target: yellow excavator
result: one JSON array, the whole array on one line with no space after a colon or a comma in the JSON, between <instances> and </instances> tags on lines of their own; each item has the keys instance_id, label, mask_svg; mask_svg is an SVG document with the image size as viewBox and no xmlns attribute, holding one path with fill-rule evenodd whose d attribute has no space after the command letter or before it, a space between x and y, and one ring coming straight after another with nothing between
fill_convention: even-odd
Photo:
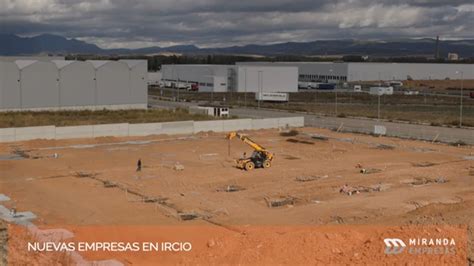
<instances>
[{"instance_id":1,"label":"yellow excavator","mask_svg":"<svg viewBox=\"0 0 474 266\"><path fill-rule=\"evenodd\" d=\"M272 161L274 157L274 154L266 150L265 148L253 141L245 135L237 132L232 132L228 134L227 139L231 140L236 137L237 137L242 141L254 149L254 150L251 156L247 158L243 158L236 160L237 164L237 168L242 169L249 171L255 168L270 168Z\"/></svg>"}]
</instances>

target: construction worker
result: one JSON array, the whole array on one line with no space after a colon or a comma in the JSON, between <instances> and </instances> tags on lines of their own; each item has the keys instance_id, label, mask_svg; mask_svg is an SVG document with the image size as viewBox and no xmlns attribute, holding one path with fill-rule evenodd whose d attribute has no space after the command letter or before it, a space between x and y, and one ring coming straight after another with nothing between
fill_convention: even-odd
<instances>
[{"instance_id":1,"label":"construction worker","mask_svg":"<svg viewBox=\"0 0 474 266\"><path fill-rule=\"evenodd\" d=\"M136 171L139 172L140 172L142 168L142 163L140 158L137 162L137 167Z\"/></svg>"}]
</instances>

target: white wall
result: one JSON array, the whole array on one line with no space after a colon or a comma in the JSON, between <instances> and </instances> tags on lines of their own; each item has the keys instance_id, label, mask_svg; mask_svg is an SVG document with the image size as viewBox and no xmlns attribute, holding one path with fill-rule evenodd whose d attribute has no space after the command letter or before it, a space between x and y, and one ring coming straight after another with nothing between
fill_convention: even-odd
<instances>
[{"instance_id":1,"label":"white wall","mask_svg":"<svg viewBox=\"0 0 474 266\"><path fill-rule=\"evenodd\" d=\"M129 69L125 63L118 62L114 62L110 61L100 67L96 71L97 100L98 105L120 104L124 104L130 101L131 90L132 90L129 86L129 82L130 76Z\"/></svg>"},{"instance_id":2,"label":"white wall","mask_svg":"<svg viewBox=\"0 0 474 266\"><path fill-rule=\"evenodd\" d=\"M13 109L20 108L20 84L19 80L20 78L19 74L19 70L16 64L12 62L0 62L0 85L1 89L0 94L1 92L0 99L0 109Z\"/></svg>"},{"instance_id":3,"label":"white wall","mask_svg":"<svg viewBox=\"0 0 474 266\"><path fill-rule=\"evenodd\" d=\"M329 82L339 82L340 80L336 79L335 76L343 77L347 77L348 73L348 63L318 62L237 62L236 65L241 66L249 65L250 66L292 66L298 68L299 81L306 82L328 81Z\"/></svg>"},{"instance_id":4,"label":"white wall","mask_svg":"<svg viewBox=\"0 0 474 266\"><path fill-rule=\"evenodd\" d=\"M300 81L311 81L314 76L346 76L348 81L406 80L408 75L417 80L426 80L433 79L444 80L445 78L456 79L460 79L460 74L456 74L456 71L464 71L464 79L474 79L474 64L447 64L425 63L343 63L321 62L237 62L236 65L251 65L274 66L297 66L299 70ZM301 78L304 75L312 75L310 80ZM339 81L329 78L328 82L337 82Z\"/></svg>"},{"instance_id":5,"label":"white wall","mask_svg":"<svg viewBox=\"0 0 474 266\"><path fill-rule=\"evenodd\" d=\"M225 92L227 89L227 85L228 69L234 67L230 65L162 65L161 72L162 70L162 80L170 80L191 83L199 83L199 91L209 92L210 91L221 92ZM208 84L212 84L214 86L209 86ZM218 81L217 83L214 81Z\"/></svg>"},{"instance_id":6,"label":"white wall","mask_svg":"<svg viewBox=\"0 0 474 266\"><path fill-rule=\"evenodd\" d=\"M59 69L59 78L60 100L60 106L91 106L95 104L95 94L94 67L89 63L76 61L78 62L73 62Z\"/></svg>"},{"instance_id":7,"label":"white wall","mask_svg":"<svg viewBox=\"0 0 474 266\"><path fill-rule=\"evenodd\" d=\"M58 70L55 64L50 62L37 62L31 64L20 70L20 82L21 104L21 108L57 107L59 106Z\"/></svg>"},{"instance_id":8,"label":"white wall","mask_svg":"<svg viewBox=\"0 0 474 266\"><path fill-rule=\"evenodd\" d=\"M220 120L206 121L185 121L158 123L136 124L117 124L91 125L67 127L44 126L40 127L16 128L6 128L0 129L0 142L5 142L24 141L38 139L66 139L85 138L115 136L115 137L138 136L156 135L163 134L177 135L182 134L191 134L210 131L215 132L225 132L243 130L269 129L289 126L292 127L304 127L304 117L286 117L284 118L252 119Z\"/></svg>"},{"instance_id":9,"label":"white wall","mask_svg":"<svg viewBox=\"0 0 474 266\"><path fill-rule=\"evenodd\" d=\"M387 80L407 80L407 76L411 76L415 80L443 80L447 78L454 79L460 79L460 74L455 71L460 71L464 72L464 79L474 79L474 64L435 64L401 63L349 63L349 76L351 80L356 81L360 80L364 81Z\"/></svg>"},{"instance_id":10,"label":"white wall","mask_svg":"<svg viewBox=\"0 0 474 266\"><path fill-rule=\"evenodd\" d=\"M133 62L99 61L89 61L85 62L56 60L50 61L18 60L14 62L0 61L0 111L17 111L28 110L37 111L67 109L141 109L147 108L147 97L148 93L146 81L147 69L147 62L143 60L130 60Z\"/></svg>"},{"instance_id":11,"label":"white wall","mask_svg":"<svg viewBox=\"0 0 474 266\"><path fill-rule=\"evenodd\" d=\"M226 92L228 89L228 80L227 76L215 76L213 77L214 91L217 92Z\"/></svg>"},{"instance_id":12,"label":"white wall","mask_svg":"<svg viewBox=\"0 0 474 266\"><path fill-rule=\"evenodd\" d=\"M129 95L131 103L147 103L148 99L148 86L147 82L148 78L147 72L148 70L146 61L142 60L120 60L120 62L124 62L128 65L130 73L130 78L129 82L131 90Z\"/></svg>"},{"instance_id":13,"label":"white wall","mask_svg":"<svg viewBox=\"0 0 474 266\"><path fill-rule=\"evenodd\" d=\"M298 67L276 66L260 66L240 65L236 67L237 77L236 92L243 92L298 92Z\"/></svg>"},{"instance_id":14,"label":"white wall","mask_svg":"<svg viewBox=\"0 0 474 266\"><path fill-rule=\"evenodd\" d=\"M158 85L162 79L162 73L160 72L148 72L148 84L151 85Z\"/></svg>"}]
</instances>

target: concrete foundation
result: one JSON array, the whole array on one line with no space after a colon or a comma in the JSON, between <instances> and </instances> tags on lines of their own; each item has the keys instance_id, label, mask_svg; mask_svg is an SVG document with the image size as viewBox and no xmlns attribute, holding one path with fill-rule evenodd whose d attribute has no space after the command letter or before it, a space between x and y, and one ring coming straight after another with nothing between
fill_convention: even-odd
<instances>
[{"instance_id":1,"label":"concrete foundation","mask_svg":"<svg viewBox=\"0 0 474 266\"><path fill-rule=\"evenodd\" d=\"M0 202L3 201L8 201L11 199L9 197L3 194L0 194Z\"/></svg>"},{"instance_id":2,"label":"concrete foundation","mask_svg":"<svg viewBox=\"0 0 474 266\"><path fill-rule=\"evenodd\" d=\"M18 212L13 215L12 216L11 210L10 210L2 205L0 205L0 219L1 219L9 223L11 223L21 225L25 225L29 223L32 220L36 219L36 215L31 212Z\"/></svg>"}]
</instances>

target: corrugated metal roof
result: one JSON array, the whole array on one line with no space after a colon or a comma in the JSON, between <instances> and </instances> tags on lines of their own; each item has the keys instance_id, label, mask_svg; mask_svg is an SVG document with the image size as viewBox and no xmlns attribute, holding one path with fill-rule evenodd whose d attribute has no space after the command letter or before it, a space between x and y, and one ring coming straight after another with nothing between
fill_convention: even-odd
<instances>
[{"instance_id":1,"label":"corrugated metal roof","mask_svg":"<svg viewBox=\"0 0 474 266\"><path fill-rule=\"evenodd\" d=\"M39 61L35 60L16 60L15 63L18 67L20 70L25 68Z\"/></svg>"},{"instance_id":2,"label":"corrugated metal roof","mask_svg":"<svg viewBox=\"0 0 474 266\"><path fill-rule=\"evenodd\" d=\"M95 68L97 69L110 62L112 61L98 60L88 60L87 62L91 63L94 67Z\"/></svg>"},{"instance_id":3,"label":"corrugated metal roof","mask_svg":"<svg viewBox=\"0 0 474 266\"><path fill-rule=\"evenodd\" d=\"M122 62L128 65L129 68L132 68L140 64L142 64L146 62L145 60L119 60L119 62Z\"/></svg>"},{"instance_id":4,"label":"corrugated metal roof","mask_svg":"<svg viewBox=\"0 0 474 266\"><path fill-rule=\"evenodd\" d=\"M73 63L78 62L76 61L57 60L52 60L52 62L56 65L58 69L61 69Z\"/></svg>"}]
</instances>

